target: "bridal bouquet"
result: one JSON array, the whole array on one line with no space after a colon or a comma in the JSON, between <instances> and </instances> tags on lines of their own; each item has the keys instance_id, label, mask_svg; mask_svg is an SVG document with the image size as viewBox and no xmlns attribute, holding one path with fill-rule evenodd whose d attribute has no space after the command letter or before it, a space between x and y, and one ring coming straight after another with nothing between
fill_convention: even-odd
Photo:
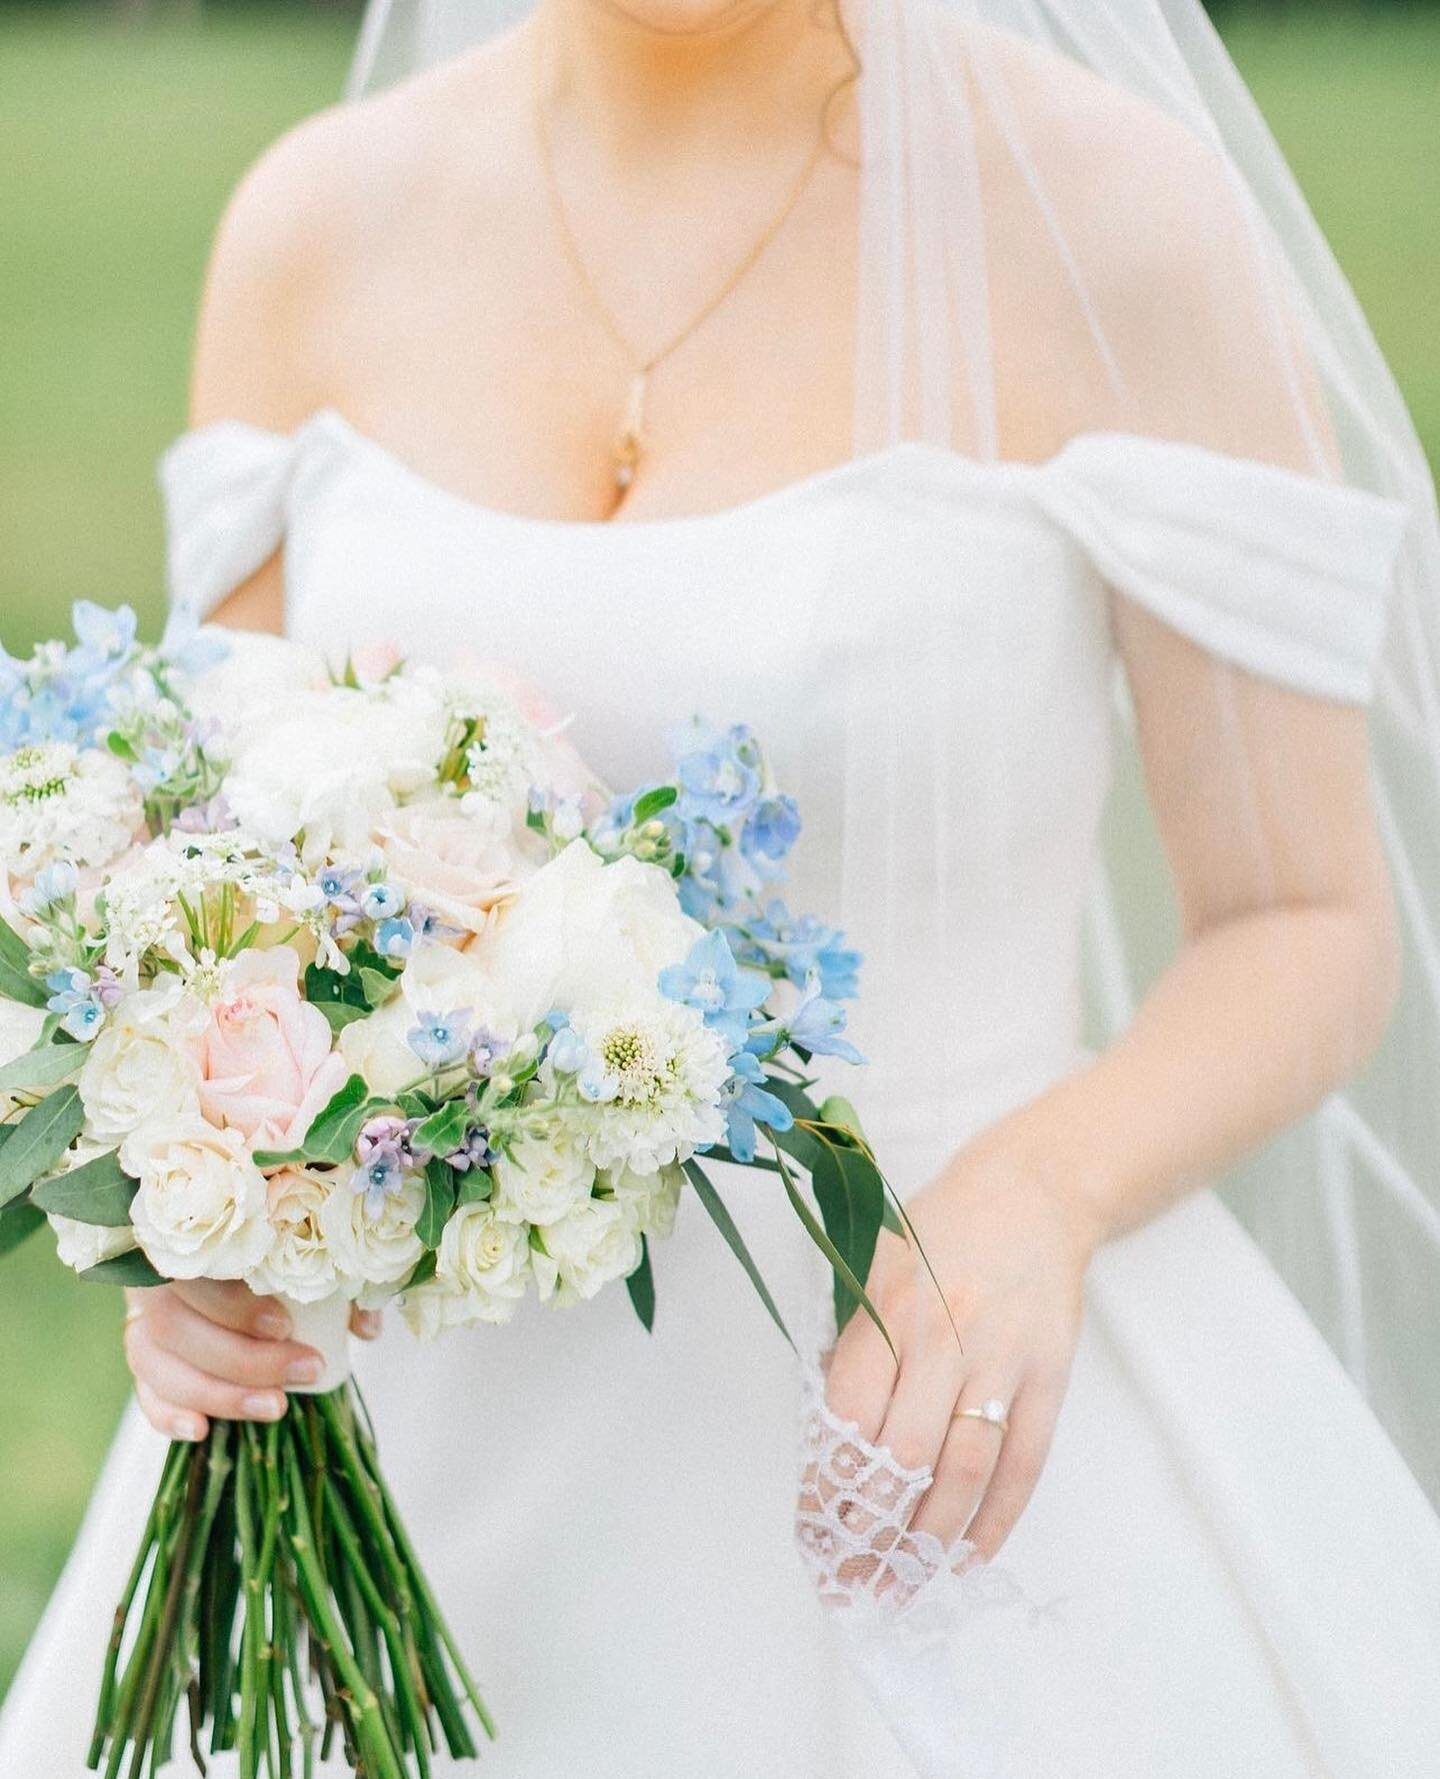
<instances>
[{"instance_id":1,"label":"bridal bouquet","mask_svg":"<svg viewBox=\"0 0 1440 1779\"><path fill-rule=\"evenodd\" d=\"M573 1306L621 1279L647 1328L656 1313L650 1245L668 1235L687 1187L714 1221L783 1332L779 1312L701 1157L761 1169L784 1194L832 1268L838 1321L869 1304L863 1285L881 1225L904 1226L846 1101L813 1099L812 1057L859 1058L843 1033L859 960L833 928L790 913L775 892L800 823L748 729L687 726L667 777L619 798L602 791L534 694L481 667L423 668L380 651L329 670L313 652L270 638L219 638L175 622L156 648L138 643L132 613L76 605L76 638L0 668L0 1253L49 1220L62 1259L86 1279L143 1287L174 1279L239 1279L290 1304L298 1334L326 1354L327 1373L278 1425L214 1423L205 1442L173 1445L113 1628L89 1765L137 1777L169 1756L183 1703L194 1755L235 1748L242 1776L292 1774L338 1734L353 1770L390 1779L427 1771L433 1750L469 1757L493 1727L392 1502L345 1359L349 1305L392 1299L420 1333L509 1320L525 1298Z\"/></svg>"}]
</instances>

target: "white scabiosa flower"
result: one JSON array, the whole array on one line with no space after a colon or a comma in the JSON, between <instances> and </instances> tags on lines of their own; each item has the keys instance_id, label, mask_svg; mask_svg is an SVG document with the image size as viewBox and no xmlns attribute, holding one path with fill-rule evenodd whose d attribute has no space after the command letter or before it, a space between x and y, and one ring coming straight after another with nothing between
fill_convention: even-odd
<instances>
[{"instance_id":1,"label":"white scabiosa flower","mask_svg":"<svg viewBox=\"0 0 1440 1779\"><path fill-rule=\"evenodd\" d=\"M100 869L124 853L143 830L143 808L139 792L127 768L111 754L94 749L79 749L68 743L54 742L26 746L0 759L0 857L12 877L29 880L45 866L63 858L81 869Z\"/></svg>"},{"instance_id":2,"label":"white scabiosa flower","mask_svg":"<svg viewBox=\"0 0 1440 1779\"><path fill-rule=\"evenodd\" d=\"M493 1164L497 1187L493 1203L496 1215L505 1221L546 1225L557 1221L589 1197L597 1174L581 1132L563 1127L552 1134L527 1134L517 1139Z\"/></svg>"},{"instance_id":3,"label":"white scabiosa flower","mask_svg":"<svg viewBox=\"0 0 1440 1779\"><path fill-rule=\"evenodd\" d=\"M541 1244L532 1254L531 1263L540 1297L564 1305L592 1298L608 1283L628 1275L639 1263L641 1257L640 1234L624 1209L616 1203L592 1198L540 1233Z\"/></svg>"},{"instance_id":4,"label":"white scabiosa flower","mask_svg":"<svg viewBox=\"0 0 1440 1779\"><path fill-rule=\"evenodd\" d=\"M592 1059L580 1076L580 1089L591 1101L585 1123L590 1156L599 1169L626 1169L642 1175L653 1175L663 1166L688 1159L698 1147L724 1140L725 1124L721 1098L730 1073L725 1039L706 1025L697 1009L657 998L605 1013L573 1013L570 1025Z\"/></svg>"},{"instance_id":5,"label":"white scabiosa flower","mask_svg":"<svg viewBox=\"0 0 1440 1779\"><path fill-rule=\"evenodd\" d=\"M323 1211L334 1190L334 1175L292 1165L269 1175L266 1184L268 1215L273 1241L260 1266L247 1276L247 1282L256 1293L283 1295L298 1303L314 1303L334 1294L340 1286L335 1259L324 1234Z\"/></svg>"},{"instance_id":6,"label":"white scabiosa flower","mask_svg":"<svg viewBox=\"0 0 1440 1779\"><path fill-rule=\"evenodd\" d=\"M218 1129L197 1118L153 1132L144 1146L133 1144L124 1165L138 1176L138 1187L130 1212L137 1242L157 1270L168 1278L242 1278L255 1271L265 1259L272 1242L265 1181L239 1131Z\"/></svg>"},{"instance_id":7,"label":"white scabiosa flower","mask_svg":"<svg viewBox=\"0 0 1440 1779\"><path fill-rule=\"evenodd\" d=\"M352 1173L332 1175L333 1185L321 1213L321 1227L343 1285L363 1302L378 1301L390 1293L412 1270L425 1251L414 1229L425 1203L424 1183L415 1175L403 1176L395 1189L376 1198L365 1191L364 1182Z\"/></svg>"}]
</instances>

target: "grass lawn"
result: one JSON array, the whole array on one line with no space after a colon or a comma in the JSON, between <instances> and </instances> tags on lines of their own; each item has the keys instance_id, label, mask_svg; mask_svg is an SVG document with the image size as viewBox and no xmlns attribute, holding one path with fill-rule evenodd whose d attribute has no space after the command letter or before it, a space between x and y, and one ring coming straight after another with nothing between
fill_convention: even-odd
<instances>
[{"instance_id":1,"label":"grass lawn","mask_svg":"<svg viewBox=\"0 0 1440 1779\"><path fill-rule=\"evenodd\" d=\"M339 91L352 30L344 21L257 14L120 33L95 19L0 12L0 138L6 266L0 296L0 636L13 651L60 627L73 596L129 601L157 617L162 535L153 478L155 455L181 426L192 316L210 233L228 188L258 150L293 120ZM1393 14L1360 22L1342 17L1238 32L1232 43L1352 278L1409 395L1434 462L1440 463L1440 353L1432 328L1440 279L1440 213L1434 200L1435 92L1440 70L1440 18ZM113 1296L69 1283L38 1241L0 1273L0 1687L6 1684L72 1534L124 1393Z\"/></svg>"}]
</instances>

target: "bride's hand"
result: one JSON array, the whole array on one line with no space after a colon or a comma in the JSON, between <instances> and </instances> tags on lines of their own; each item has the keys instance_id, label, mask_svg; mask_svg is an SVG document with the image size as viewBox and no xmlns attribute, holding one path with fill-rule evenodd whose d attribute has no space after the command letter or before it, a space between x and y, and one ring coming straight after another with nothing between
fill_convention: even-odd
<instances>
[{"instance_id":1,"label":"bride's hand","mask_svg":"<svg viewBox=\"0 0 1440 1779\"><path fill-rule=\"evenodd\" d=\"M851 1318L828 1367L827 1398L835 1413L857 1422L864 1437L889 1449L906 1467L929 1467L936 1478L911 1522L948 1542L966 1533L985 1559L994 1555L1019 1519L1046 1459L1078 1338L1085 1268L1101 1236L1096 1219L1056 1190L1011 1177L977 1157L964 1154L906 1206L940 1285L938 1289L913 1245L882 1231L867 1288L899 1354L899 1366L863 1309ZM994 1399L1005 1405L1009 1429L956 1413Z\"/></svg>"},{"instance_id":2,"label":"bride's hand","mask_svg":"<svg viewBox=\"0 0 1440 1779\"><path fill-rule=\"evenodd\" d=\"M195 1441L207 1435L208 1417L272 1422L285 1414L287 1386L314 1382L323 1367L321 1356L312 1348L289 1339L291 1319L275 1297L258 1296L242 1283L199 1280L128 1291L124 1346L142 1411L158 1431L173 1439ZM380 1313L355 1309L351 1316L352 1332L370 1339L380 1330Z\"/></svg>"}]
</instances>

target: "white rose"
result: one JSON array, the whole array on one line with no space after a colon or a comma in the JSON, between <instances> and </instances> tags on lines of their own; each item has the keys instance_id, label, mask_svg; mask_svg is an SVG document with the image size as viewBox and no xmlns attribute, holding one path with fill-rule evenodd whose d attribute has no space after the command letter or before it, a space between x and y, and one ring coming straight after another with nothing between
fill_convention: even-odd
<instances>
[{"instance_id":1,"label":"white rose","mask_svg":"<svg viewBox=\"0 0 1440 1779\"><path fill-rule=\"evenodd\" d=\"M482 1202L459 1207L446 1224L437 1256L436 1281L440 1287L458 1294L461 1300L455 1307L456 1321L500 1323L510 1320L526 1292L530 1275L529 1229L525 1224L502 1221L488 1204Z\"/></svg>"},{"instance_id":2,"label":"white rose","mask_svg":"<svg viewBox=\"0 0 1440 1779\"><path fill-rule=\"evenodd\" d=\"M56 1251L61 1262L78 1273L131 1250L136 1246L134 1231L129 1225L114 1227L86 1223L51 1212L47 1218L56 1239Z\"/></svg>"},{"instance_id":3,"label":"white rose","mask_svg":"<svg viewBox=\"0 0 1440 1779\"><path fill-rule=\"evenodd\" d=\"M595 1169L580 1133L561 1131L550 1137L524 1135L493 1165L498 1188L493 1202L496 1215L505 1221L523 1221L539 1225L552 1224L589 1198L595 1178Z\"/></svg>"},{"instance_id":4,"label":"white rose","mask_svg":"<svg viewBox=\"0 0 1440 1779\"><path fill-rule=\"evenodd\" d=\"M271 715L281 712L298 695L323 689L329 681L324 662L318 653L287 639L263 633L227 630L222 633L227 651L224 659L191 682L185 697L192 714L198 721L215 723L226 736L262 723Z\"/></svg>"},{"instance_id":5,"label":"white rose","mask_svg":"<svg viewBox=\"0 0 1440 1779\"><path fill-rule=\"evenodd\" d=\"M269 1175L265 1186L272 1237L270 1248L260 1265L247 1276L247 1282L256 1293L283 1295L298 1303L319 1302L337 1290L337 1267L323 1230L323 1211L333 1192L335 1176L292 1165Z\"/></svg>"},{"instance_id":6,"label":"white rose","mask_svg":"<svg viewBox=\"0 0 1440 1779\"><path fill-rule=\"evenodd\" d=\"M541 1298L564 1304L593 1298L606 1283L627 1276L641 1262L640 1236L626 1210L616 1203L592 1199L579 1206L565 1218L541 1231L544 1247L533 1252L532 1265Z\"/></svg>"},{"instance_id":7,"label":"white rose","mask_svg":"<svg viewBox=\"0 0 1440 1779\"><path fill-rule=\"evenodd\" d=\"M267 1213L266 1183L238 1130L214 1128L198 1117L153 1134L132 1158L139 1185L130 1211L137 1241L156 1269L169 1278L241 1278L255 1270L265 1258L273 1237Z\"/></svg>"},{"instance_id":8,"label":"white rose","mask_svg":"<svg viewBox=\"0 0 1440 1779\"><path fill-rule=\"evenodd\" d=\"M411 897L445 924L462 932L477 933L485 929L491 910L514 894L522 879L534 873L538 863L532 849L516 839L508 810L486 803L465 811L454 799L436 797L390 811L376 828L374 838L386 863L387 874L404 886Z\"/></svg>"},{"instance_id":9,"label":"white rose","mask_svg":"<svg viewBox=\"0 0 1440 1779\"><path fill-rule=\"evenodd\" d=\"M0 1067L6 1066L33 1048L38 1040L46 1015L44 1010L0 997ZM17 1103L14 1097L0 1090L0 1117L7 1116Z\"/></svg>"},{"instance_id":10,"label":"white rose","mask_svg":"<svg viewBox=\"0 0 1440 1779\"><path fill-rule=\"evenodd\" d=\"M419 1177L407 1176L396 1191L385 1193L376 1204L351 1176L335 1175L335 1184L321 1213L321 1227L342 1281L365 1301L377 1300L387 1294L380 1287L393 1287L407 1276L425 1252L414 1228L425 1203L425 1188Z\"/></svg>"},{"instance_id":11,"label":"white rose","mask_svg":"<svg viewBox=\"0 0 1440 1779\"><path fill-rule=\"evenodd\" d=\"M599 1184L613 1195L613 1199L625 1212L637 1232L663 1239L672 1234L684 1177L682 1167L671 1164L651 1173L640 1173L624 1168L600 1176Z\"/></svg>"},{"instance_id":12,"label":"white rose","mask_svg":"<svg viewBox=\"0 0 1440 1779\"><path fill-rule=\"evenodd\" d=\"M602 1004L628 999L641 990L653 992L660 970L683 959L705 930L681 911L674 882L664 870L627 857L605 865L584 840L576 840L526 882L511 902L499 911L476 947L501 993L529 1028L552 1008Z\"/></svg>"},{"instance_id":13,"label":"white rose","mask_svg":"<svg viewBox=\"0 0 1440 1779\"><path fill-rule=\"evenodd\" d=\"M198 1073L182 1039L200 1028L205 1020L205 1008L175 981L127 995L114 1010L92 1044L77 1081L85 1112L87 1137L111 1147L138 1132L189 1115L197 1106Z\"/></svg>"}]
</instances>

